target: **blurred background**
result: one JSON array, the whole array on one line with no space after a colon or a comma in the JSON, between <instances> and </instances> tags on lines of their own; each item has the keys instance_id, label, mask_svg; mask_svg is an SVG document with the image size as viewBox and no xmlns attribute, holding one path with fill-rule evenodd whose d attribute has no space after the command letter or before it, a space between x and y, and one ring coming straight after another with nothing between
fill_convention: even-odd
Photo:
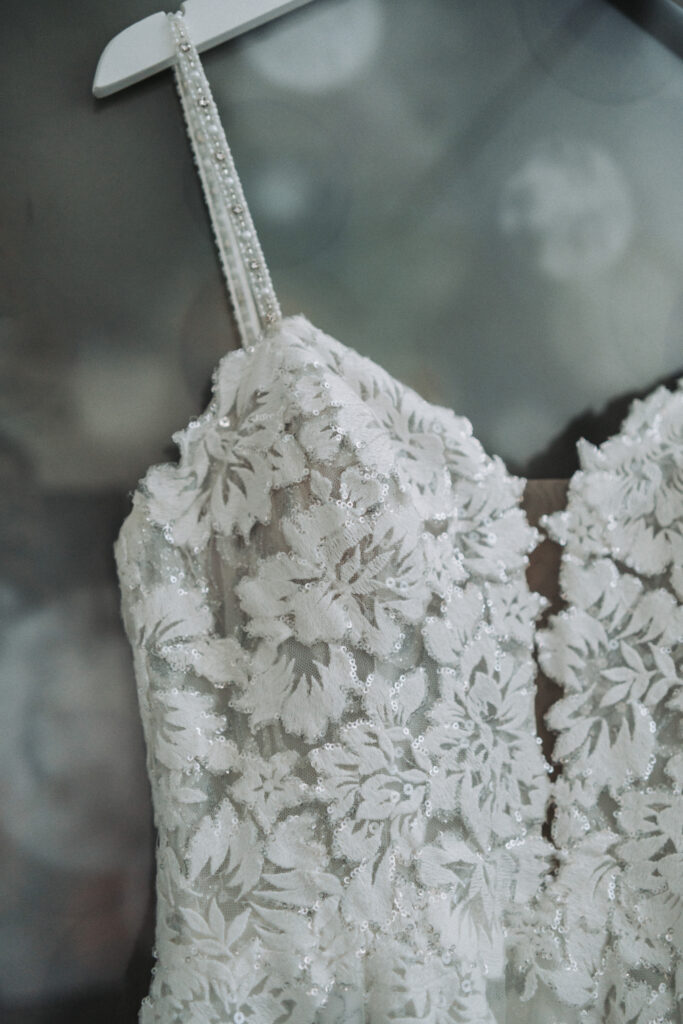
<instances>
[{"instance_id":1,"label":"blurred background","mask_svg":"<svg viewBox=\"0 0 683 1024\"><path fill-rule=\"evenodd\" d=\"M314 324L375 360L429 399L468 416L485 448L528 477L567 477L576 468L575 441L582 435L598 443L617 429L630 400L683 373L683 7L674 0L628 4L586 0L318 0L203 56L284 313L304 312ZM212 366L238 342L171 74L167 71L105 100L92 99L91 83L100 53L113 34L159 8L155 0L4 1L0 52L0 523L0 1016L11 1024L133 1023L151 970L154 836L131 657L120 624L112 545L138 479L150 464L174 457L170 436L205 405Z\"/></svg>"}]
</instances>

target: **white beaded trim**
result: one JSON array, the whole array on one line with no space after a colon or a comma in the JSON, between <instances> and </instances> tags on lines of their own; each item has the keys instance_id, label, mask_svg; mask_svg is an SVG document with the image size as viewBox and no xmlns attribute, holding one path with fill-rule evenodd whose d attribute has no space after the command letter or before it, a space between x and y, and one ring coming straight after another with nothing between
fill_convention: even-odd
<instances>
[{"instance_id":1,"label":"white beaded trim","mask_svg":"<svg viewBox=\"0 0 683 1024\"><path fill-rule=\"evenodd\" d=\"M282 320L282 314L225 133L196 49L189 37L183 17L177 12L168 15L176 48L175 79L196 164L199 171L216 241L229 291L245 347L257 341L266 327Z\"/></svg>"}]
</instances>

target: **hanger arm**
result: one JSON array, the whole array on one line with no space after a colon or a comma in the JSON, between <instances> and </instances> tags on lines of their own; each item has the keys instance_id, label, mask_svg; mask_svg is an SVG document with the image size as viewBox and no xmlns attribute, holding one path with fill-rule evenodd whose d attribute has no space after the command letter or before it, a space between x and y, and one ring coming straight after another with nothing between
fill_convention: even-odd
<instances>
[{"instance_id":1,"label":"hanger arm","mask_svg":"<svg viewBox=\"0 0 683 1024\"><path fill-rule=\"evenodd\" d=\"M105 47L99 59L94 78L92 92L98 98L112 94L171 66L174 58L174 48L166 12L157 12L122 30ZM254 28L307 3L312 0L185 0L181 7L191 38L199 51L207 49Z\"/></svg>"}]
</instances>

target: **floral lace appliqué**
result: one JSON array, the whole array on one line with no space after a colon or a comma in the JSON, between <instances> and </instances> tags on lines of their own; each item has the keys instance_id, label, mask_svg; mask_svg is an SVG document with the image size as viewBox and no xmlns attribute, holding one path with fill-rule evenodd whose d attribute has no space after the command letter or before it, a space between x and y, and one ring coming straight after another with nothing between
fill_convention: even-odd
<instances>
[{"instance_id":1,"label":"floral lace appliqu\u00e9","mask_svg":"<svg viewBox=\"0 0 683 1024\"><path fill-rule=\"evenodd\" d=\"M538 539L519 508L523 485L474 441L468 421L429 404L298 315L284 320L250 350L227 355L215 373L213 399L206 412L177 436L179 464L153 467L142 482L116 546L126 625L133 643L159 834L157 943L158 967L140 1019L145 1023L250 1021L256 1024L369 1021L490 1022L505 979L507 918L539 889L553 862L553 846L540 834L551 785L534 730L532 627L543 602L525 584L526 556Z\"/></svg>"}]
</instances>

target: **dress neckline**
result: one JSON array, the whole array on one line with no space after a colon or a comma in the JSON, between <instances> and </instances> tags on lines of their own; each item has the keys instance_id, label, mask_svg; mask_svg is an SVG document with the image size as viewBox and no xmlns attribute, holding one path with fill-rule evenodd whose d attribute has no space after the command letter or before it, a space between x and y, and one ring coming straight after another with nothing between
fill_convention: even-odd
<instances>
[{"instance_id":1,"label":"dress neckline","mask_svg":"<svg viewBox=\"0 0 683 1024\"><path fill-rule=\"evenodd\" d=\"M213 94L197 50L190 36L182 13L172 12L167 15L176 51L174 74L189 137L203 190L229 296L236 316L239 337L242 349L251 349L273 333L273 329L301 316L310 324L305 313L283 316L240 180ZM506 468L509 476L522 481L527 489L534 486L535 479L511 472ZM456 409L423 400L427 403L462 418ZM577 471L563 481L568 493ZM605 440L611 440L621 435L619 428ZM489 453L491 458L504 460L495 453Z\"/></svg>"}]
</instances>

